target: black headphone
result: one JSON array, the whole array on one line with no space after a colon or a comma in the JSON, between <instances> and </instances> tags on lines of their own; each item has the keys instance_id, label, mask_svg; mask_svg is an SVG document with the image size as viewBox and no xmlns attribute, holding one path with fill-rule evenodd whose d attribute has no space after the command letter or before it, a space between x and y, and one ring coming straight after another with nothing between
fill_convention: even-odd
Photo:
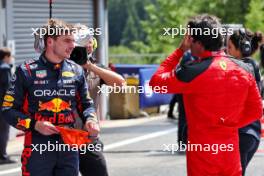
<instances>
[{"instance_id":1,"label":"black headphone","mask_svg":"<svg viewBox=\"0 0 264 176\"><path fill-rule=\"evenodd\" d=\"M239 43L239 48L242 54L242 55L247 57L247 56L251 55L252 49L251 45L251 41L247 35L244 28L240 28L239 31L240 38Z\"/></svg>"},{"instance_id":2,"label":"black headphone","mask_svg":"<svg viewBox=\"0 0 264 176\"><path fill-rule=\"evenodd\" d=\"M34 48L37 53L42 53L45 49L44 37L36 34L34 34L35 39L34 42Z\"/></svg>"}]
</instances>

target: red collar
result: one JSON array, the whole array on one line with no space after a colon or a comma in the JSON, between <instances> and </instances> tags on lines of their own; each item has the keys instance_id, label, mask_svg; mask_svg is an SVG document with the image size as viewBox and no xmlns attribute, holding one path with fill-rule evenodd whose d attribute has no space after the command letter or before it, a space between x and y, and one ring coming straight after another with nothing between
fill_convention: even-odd
<instances>
[{"instance_id":1,"label":"red collar","mask_svg":"<svg viewBox=\"0 0 264 176\"><path fill-rule=\"evenodd\" d=\"M226 55L224 51L223 50L217 51L206 51L208 50L205 51L198 56L200 60L201 59L208 58L209 57L224 56Z\"/></svg>"}]
</instances>

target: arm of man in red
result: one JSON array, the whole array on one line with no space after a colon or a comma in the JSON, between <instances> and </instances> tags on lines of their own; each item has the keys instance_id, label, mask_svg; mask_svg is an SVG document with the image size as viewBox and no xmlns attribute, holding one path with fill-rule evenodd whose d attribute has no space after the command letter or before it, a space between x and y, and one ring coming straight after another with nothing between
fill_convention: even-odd
<instances>
[{"instance_id":1,"label":"arm of man in red","mask_svg":"<svg viewBox=\"0 0 264 176\"><path fill-rule=\"evenodd\" d=\"M166 58L166 60L162 62L158 69L152 77L150 81L149 85L153 87L159 87L166 86L168 91L167 93L180 93L184 90L183 89L187 83L182 82L178 80L175 74L175 69L184 53L183 50L182 50L178 48L172 54Z\"/></svg>"},{"instance_id":2,"label":"arm of man in red","mask_svg":"<svg viewBox=\"0 0 264 176\"><path fill-rule=\"evenodd\" d=\"M190 91L190 86L191 82L187 83L179 80L176 75L175 71L176 67L179 63L185 51L189 49L193 39L188 35L186 35L182 41L179 48L174 51L171 55L167 57L165 61L163 61L156 72L152 77L149 84L155 91L154 87L158 87L163 88L161 87L166 87L167 91L167 93L181 93Z\"/></svg>"}]
</instances>

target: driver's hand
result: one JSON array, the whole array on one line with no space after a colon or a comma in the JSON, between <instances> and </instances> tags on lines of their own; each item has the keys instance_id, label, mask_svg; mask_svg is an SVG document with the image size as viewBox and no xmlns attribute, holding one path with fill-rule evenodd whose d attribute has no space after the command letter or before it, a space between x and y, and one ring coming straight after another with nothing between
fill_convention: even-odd
<instances>
[{"instance_id":1,"label":"driver's hand","mask_svg":"<svg viewBox=\"0 0 264 176\"><path fill-rule=\"evenodd\" d=\"M86 121L85 126L85 130L87 130L89 132L90 136L94 137L98 137L100 130L99 124L96 122L91 120L89 121L90 120Z\"/></svg>"},{"instance_id":2,"label":"driver's hand","mask_svg":"<svg viewBox=\"0 0 264 176\"><path fill-rule=\"evenodd\" d=\"M47 137L47 135L58 134L59 132L59 131L54 125L47 121L37 121L35 125L35 130L42 134L42 135L46 135Z\"/></svg>"},{"instance_id":3,"label":"driver's hand","mask_svg":"<svg viewBox=\"0 0 264 176\"><path fill-rule=\"evenodd\" d=\"M193 39L190 35L186 34L181 42L180 47L179 48L184 52L190 49L191 44Z\"/></svg>"}]
</instances>

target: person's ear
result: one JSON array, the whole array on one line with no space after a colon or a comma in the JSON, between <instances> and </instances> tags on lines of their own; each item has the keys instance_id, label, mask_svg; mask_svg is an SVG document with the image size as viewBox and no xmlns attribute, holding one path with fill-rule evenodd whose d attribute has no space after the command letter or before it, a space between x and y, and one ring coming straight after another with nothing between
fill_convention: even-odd
<instances>
[{"instance_id":1,"label":"person's ear","mask_svg":"<svg viewBox=\"0 0 264 176\"><path fill-rule=\"evenodd\" d=\"M51 37L48 37L47 40L47 46L53 46L54 41L53 40Z\"/></svg>"}]
</instances>

